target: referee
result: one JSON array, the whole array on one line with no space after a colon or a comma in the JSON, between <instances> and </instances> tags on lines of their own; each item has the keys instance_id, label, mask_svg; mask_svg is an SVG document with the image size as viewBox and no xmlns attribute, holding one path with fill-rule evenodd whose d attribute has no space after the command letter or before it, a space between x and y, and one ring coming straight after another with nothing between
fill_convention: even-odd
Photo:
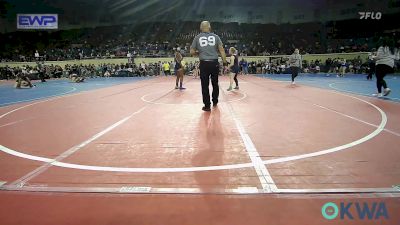
<instances>
[{"instance_id":1,"label":"referee","mask_svg":"<svg viewBox=\"0 0 400 225\"><path fill-rule=\"evenodd\" d=\"M211 107L209 88L209 81L211 76L211 82L213 87L212 96L213 106L217 106L218 103L219 89L218 81L219 69L218 55L221 55L223 61L223 65L226 66L227 64L225 51L221 40L217 34L211 33L211 24L207 21L203 21L200 25L201 33L196 36L193 41L191 47L190 52L192 56L199 56L200 62L200 67L199 65L201 82L203 102L204 104L203 111L211 111L210 105Z\"/></svg>"}]
</instances>

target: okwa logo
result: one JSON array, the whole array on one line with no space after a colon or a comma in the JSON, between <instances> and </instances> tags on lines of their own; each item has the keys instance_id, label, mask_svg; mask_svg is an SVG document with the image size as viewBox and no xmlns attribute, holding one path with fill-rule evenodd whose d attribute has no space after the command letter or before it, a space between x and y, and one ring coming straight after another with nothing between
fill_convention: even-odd
<instances>
[{"instance_id":1,"label":"okwa logo","mask_svg":"<svg viewBox=\"0 0 400 225\"><path fill-rule=\"evenodd\" d=\"M362 203L354 202L356 203L351 202L347 203L342 202L338 205L332 202L327 202L329 203L324 204L321 211L324 218L328 220L332 220L338 217L342 220L348 219L351 220L357 219L362 220L370 220L389 219L388 211L384 202L372 202L371 204L367 203Z\"/></svg>"}]
</instances>

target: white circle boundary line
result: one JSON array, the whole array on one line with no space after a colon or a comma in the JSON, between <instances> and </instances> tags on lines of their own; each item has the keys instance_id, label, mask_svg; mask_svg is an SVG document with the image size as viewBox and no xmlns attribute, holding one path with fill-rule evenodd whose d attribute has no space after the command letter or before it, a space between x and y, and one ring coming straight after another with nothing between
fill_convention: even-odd
<instances>
[{"instance_id":1,"label":"white circle boundary line","mask_svg":"<svg viewBox=\"0 0 400 225\"><path fill-rule=\"evenodd\" d=\"M147 97L150 95L157 94L155 93L148 93L150 94L143 95L141 98L142 101L152 104L159 105L197 105L202 104L201 102L197 103L166 103L156 102L148 100L146 100L146 96ZM230 102L235 102L240 101L248 97L246 93L238 92L239 93L244 96L241 97L241 98L228 101L222 101L219 103L227 102L232 103Z\"/></svg>"},{"instance_id":2,"label":"white circle boundary line","mask_svg":"<svg viewBox=\"0 0 400 225\"><path fill-rule=\"evenodd\" d=\"M173 168L142 168L120 167L91 166L87 165L76 164L59 162L53 159L31 155L19 152L8 148L0 144L0 150L4 152L15 156L32 160L46 162L59 167L77 169L95 171L113 172L150 173L184 172L212 171L221 170L234 169L249 168L254 165L251 163L247 163L213 166L195 167ZM341 93L337 93L363 102L372 106L381 114L381 121L378 127L371 133L355 141L339 146L311 153L278 158L277 159L263 160L262 163L266 165L272 164L292 161L324 155L344 150L355 146L365 142L373 138L383 131L387 122L387 117L384 111L377 106L369 102L359 98ZM0 118L4 117L3 113Z\"/></svg>"},{"instance_id":3,"label":"white circle boundary line","mask_svg":"<svg viewBox=\"0 0 400 225\"><path fill-rule=\"evenodd\" d=\"M36 99L41 101L34 102L20 107L12 110L8 112L1 115L0 114L0 119L1 119L12 113L13 113L22 109L28 107L41 103L50 101L64 97L69 93L75 92L77 90L74 86L72 91L71 89L69 92L67 92L57 95L51 96L45 97L47 98ZM2 106L2 107L6 107L11 105L7 105L6 106ZM34 101L35 99L31 99L31 101ZM43 99L45 100L42 100Z\"/></svg>"},{"instance_id":4,"label":"white circle boundary line","mask_svg":"<svg viewBox=\"0 0 400 225\"><path fill-rule=\"evenodd\" d=\"M72 87L72 89L68 91L53 95L41 97L35 98L24 100L11 102L7 102L0 105L0 107L6 107L15 104L20 103L24 103L32 101L45 99L57 97L63 96L76 91L77 89L76 87ZM0 118L2 118L1 115Z\"/></svg>"},{"instance_id":5,"label":"white circle boundary line","mask_svg":"<svg viewBox=\"0 0 400 225\"><path fill-rule=\"evenodd\" d=\"M337 91L349 93L354 94L365 96L365 97L378 99L380 98L374 97L373 97L365 93L359 92L355 92L344 89L342 89L335 86L338 84L343 84L346 82L333 82L328 84L328 86L332 89ZM388 100L400 100L400 98L387 97L385 96ZM399 103L395 101L393 101L391 102L397 103Z\"/></svg>"},{"instance_id":6,"label":"white circle boundary line","mask_svg":"<svg viewBox=\"0 0 400 225\"><path fill-rule=\"evenodd\" d=\"M308 85L307 82L318 82L320 81L308 80L303 80L299 82L303 82L306 85L311 87L323 89L327 90L331 89L337 92L342 92L346 93L359 95L365 97L373 99L377 99L377 97L374 97L368 94L369 93L355 92L335 87L333 87L337 84L343 84L347 82L332 82L328 84L328 87L330 88L318 87L319 86ZM264 77L259 77L257 76L255 77L267 79L271 81L271 82L290 83L291 81L280 80L263 76ZM386 99L391 101L391 102L396 104L400 104L400 102L398 102L400 99L400 98L386 97L385 96ZM355 82L364 82L362 81L352 81Z\"/></svg>"},{"instance_id":7,"label":"white circle boundary line","mask_svg":"<svg viewBox=\"0 0 400 225\"><path fill-rule=\"evenodd\" d=\"M0 108L2 108L10 106L14 104L21 103L27 103L27 102L39 100L39 101L25 106L17 109L16 112L17 111L23 108L34 105L40 103L49 101L64 97L72 96L86 93L92 91L96 91L102 89L96 89L82 90L78 92L74 92L79 89L75 88L77 87L72 87L71 91L61 93L59 94L47 96L41 98L37 98L20 101L5 103L5 105L0 105ZM138 82L147 81L152 79L154 78L144 78L134 82L133 83ZM130 83L117 83L115 85L109 86L105 88L121 85L130 84L132 84ZM11 112L5 113L7 114L0 115L0 119L9 114L13 112L15 111L9 111ZM60 86L62 85L57 85Z\"/></svg>"}]
</instances>

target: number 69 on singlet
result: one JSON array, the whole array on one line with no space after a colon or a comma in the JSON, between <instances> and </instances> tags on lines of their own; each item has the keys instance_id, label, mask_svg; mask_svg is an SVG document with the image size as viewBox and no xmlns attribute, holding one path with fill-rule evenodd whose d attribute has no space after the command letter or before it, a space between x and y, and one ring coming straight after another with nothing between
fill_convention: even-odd
<instances>
[{"instance_id":1,"label":"number 69 on singlet","mask_svg":"<svg viewBox=\"0 0 400 225\"><path fill-rule=\"evenodd\" d=\"M214 36L207 36L209 37L202 36L204 37L200 37L199 40L200 46L203 47L207 46L207 45L211 46L215 46L216 43L215 38Z\"/></svg>"}]
</instances>

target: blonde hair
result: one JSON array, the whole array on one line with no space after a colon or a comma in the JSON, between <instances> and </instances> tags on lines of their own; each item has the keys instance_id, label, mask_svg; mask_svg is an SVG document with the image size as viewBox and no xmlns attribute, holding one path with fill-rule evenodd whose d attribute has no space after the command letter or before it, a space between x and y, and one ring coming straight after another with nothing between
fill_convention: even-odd
<instances>
[{"instance_id":1,"label":"blonde hair","mask_svg":"<svg viewBox=\"0 0 400 225\"><path fill-rule=\"evenodd\" d=\"M236 49L234 47L230 47L229 51L231 54L235 54L236 53Z\"/></svg>"}]
</instances>

